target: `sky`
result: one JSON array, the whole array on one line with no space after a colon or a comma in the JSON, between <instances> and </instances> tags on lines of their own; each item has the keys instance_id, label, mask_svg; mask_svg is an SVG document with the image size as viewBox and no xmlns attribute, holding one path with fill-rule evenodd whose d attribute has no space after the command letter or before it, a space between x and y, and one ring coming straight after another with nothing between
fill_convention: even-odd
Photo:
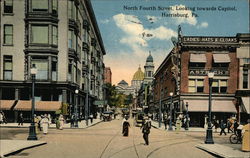
<instances>
[{"instance_id":1,"label":"sky","mask_svg":"<svg viewBox=\"0 0 250 158\"><path fill-rule=\"evenodd\" d=\"M91 0L94 11L101 34L106 52L107 53L104 57L104 62L106 67L110 67L112 72L112 84L116 84L122 80L124 80L130 84L134 74L137 70L139 66L144 70L146 59L150 52L154 59L155 72L159 66L173 47L171 40L172 37L177 37L177 33L178 25L181 25L183 36L236 36L237 33L249 33L249 0Z\"/></svg>"}]
</instances>

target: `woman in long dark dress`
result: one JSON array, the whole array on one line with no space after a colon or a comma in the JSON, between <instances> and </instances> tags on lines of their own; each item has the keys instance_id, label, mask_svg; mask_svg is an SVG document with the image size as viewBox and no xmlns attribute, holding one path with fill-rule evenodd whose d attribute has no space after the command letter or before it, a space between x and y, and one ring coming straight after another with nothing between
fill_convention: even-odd
<instances>
[{"instance_id":1,"label":"woman in long dark dress","mask_svg":"<svg viewBox=\"0 0 250 158\"><path fill-rule=\"evenodd\" d=\"M130 123L127 121L127 118L123 123L123 136L128 136L129 132Z\"/></svg>"}]
</instances>

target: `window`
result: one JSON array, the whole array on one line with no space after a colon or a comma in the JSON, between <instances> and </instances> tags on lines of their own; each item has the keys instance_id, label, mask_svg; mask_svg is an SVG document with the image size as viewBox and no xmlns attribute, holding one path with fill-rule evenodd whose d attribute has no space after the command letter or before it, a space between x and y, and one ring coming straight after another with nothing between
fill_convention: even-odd
<instances>
[{"instance_id":1,"label":"window","mask_svg":"<svg viewBox=\"0 0 250 158\"><path fill-rule=\"evenodd\" d=\"M4 0L4 13L13 13L13 0Z\"/></svg>"},{"instance_id":2,"label":"window","mask_svg":"<svg viewBox=\"0 0 250 158\"><path fill-rule=\"evenodd\" d=\"M152 72L150 70L148 73L148 77L152 77Z\"/></svg>"},{"instance_id":3,"label":"window","mask_svg":"<svg viewBox=\"0 0 250 158\"><path fill-rule=\"evenodd\" d=\"M76 7L74 3L75 2L71 0L67 1L69 2L68 5L68 17L71 19L75 19L76 15Z\"/></svg>"},{"instance_id":4,"label":"window","mask_svg":"<svg viewBox=\"0 0 250 158\"><path fill-rule=\"evenodd\" d=\"M12 66L13 62L12 61L12 56L4 56L4 61L3 74L4 72L3 76L4 80L12 80L12 68L13 70Z\"/></svg>"},{"instance_id":5,"label":"window","mask_svg":"<svg viewBox=\"0 0 250 158\"><path fill-rule=\"evenodd\" d=\"M52 14L57 14L58 12L58 0L52 0Z\"/></svg>"},{"instance_id":6,"label":"window","mask_svg":"<svg viewBox=\"0 0 250 158\"><path fill-rule=\"evenodd\" d=\"M69 30L68 33L68 47L72 49L75 49L76 47L76 35L75 35L73 30Z\"/></svg>"},{"instance_id":7,"label":"window","mask_svg":"<svg viewBox=\"0 0 250 158\"><path fill-rule=\"evenodd\" d=\"M188 92L192 92L190 93L196 92L200 92L200 93L204 91L204 80L202 79L189 79L188 86Z\"/></svg>"},{"instance_id":8,"label":"window","mask_svg":"<svg viewBox=\"0 0 250 158\"><path fill-rule=\"evenodd\" d=\"M49 42L49 29L48 25L42 26L38 26L35 25L31 26L31 43L42 44L48 44Z\"/></svg>"},{"instance_id":9,"label":"window","mask_svg":"<svg viewBox=\"0 0 250 158\"><path fill-rule=\"evenodd\" d=\"M57 81L57 60L54 56L52 59L51 67L52 65L51 71L52 69L52 81Z\"/></svg>"},{"instance_id":10,"label":"window","mask_svg":"<svg viewBox=\"0 0 250 158\"><path fill-rule=\"evenodd\" d=\"M248 88L248 81L249 83L248 78L248 69L243 69L243 88L246 89Z\"/></svg>"},{"instance_id":11,"label":"window","mask_svg":"<svg viewBox=\"0 0 250 158\"><path fill-rule=\"evenodd\" d=\"M58 31L57 26L52 26L52 44L54 45L58 45Z\"/></svg>"},{"instance_id":12,"label":"window","mask_svg":"<svg viewBox=\"0 0 250 158\"><path fill-rule=\"evenodd\" d=\"M4 25L4 41L3 41L5 45L13 45L13 25Z\"/></svg>"},{"instance_id":13,"label":"window","mask_svg":"<svg viewBox=\"0 0 250 158\"><path fill-rule=\"evenodd\" d=\"M215 93L226 93L227 91L227 80L213 80L212 87L212 92Z\"/></svg>"},{"instance_id":14,"label":"window","mask_svg":"<svg viewBox=\"0 0 250 158\"><path fill-rule=\"evenodd\" d=\"M89 43L89 34L87 29L84 29L83 36L83 41L87 43Z\"/></svg>"},{"instance_id":15,"label":"window","mask_svg":"<svg viewBox=\"0 0 250 158\"><path fill-rule=\"evenodd\" d=\"M72 81L72 61L70 59L68 66L68 81Z\"/></svg>"},{"instance_id":16,"label":"window","mask_svg":"<svg viewBox=\"0 0 250 158\"><path fill-rule=\"evenodd\" d=\"M204 68L205 67L205 63L200 63L190 62L189 65L190 68Z\"/></svg>"},{"instance_id":17,"label":"window","mask_svg":"<svg viewBox=\"0 0 250 158\"><path fill-rule=\"evenodd\" d=\"M46 59L35 59L34 61L33 59L31 63L32 65L35 64L37 69L36 79L39 80L48 80L48 60Z\"/></svg>"},{"instance_id":18,"label":"window","mask_svg":"<svg viewBox=\"0 0 250 158\"><path fill-rule=\"evenodd\" d=\"M48 10L48 0L32 0L31 4L32 10L32 11L47 12Z\"/></svg>"}]
</instances>

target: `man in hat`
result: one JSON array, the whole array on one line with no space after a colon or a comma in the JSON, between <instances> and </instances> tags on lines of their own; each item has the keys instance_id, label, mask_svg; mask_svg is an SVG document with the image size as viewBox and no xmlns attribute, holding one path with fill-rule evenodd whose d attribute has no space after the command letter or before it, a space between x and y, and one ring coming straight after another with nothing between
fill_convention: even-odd
<instances>
[{"instance_id":1,"label":"man in hat","mask_svg":"<svg viewBox=\"0 0 250 158\"><path fill-rule=\"evenodd\" d=\"M144 145L149 145L148 134L149 136L151 126L151 122L148 117L147 115L145 118L144 116L144 121L145 119L143 126L142 125L142 130L143 136L145 143Z\"/></svg>"}]
</instances>

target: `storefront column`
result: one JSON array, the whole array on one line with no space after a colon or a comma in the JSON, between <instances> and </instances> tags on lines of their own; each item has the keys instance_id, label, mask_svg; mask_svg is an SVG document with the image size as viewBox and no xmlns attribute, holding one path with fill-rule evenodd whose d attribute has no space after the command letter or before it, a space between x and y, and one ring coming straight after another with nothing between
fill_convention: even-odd
<instances>
[{"instance_id":1,"label":"storefront column","mask_svg":"<svg viewBox=\"0 0 250 158\"><path fill-rule=\"evenodd\" d=\"M63 89L62 92L62 101L63 103L67 103L67 90Z\"/></svg>"}]
</instances>

